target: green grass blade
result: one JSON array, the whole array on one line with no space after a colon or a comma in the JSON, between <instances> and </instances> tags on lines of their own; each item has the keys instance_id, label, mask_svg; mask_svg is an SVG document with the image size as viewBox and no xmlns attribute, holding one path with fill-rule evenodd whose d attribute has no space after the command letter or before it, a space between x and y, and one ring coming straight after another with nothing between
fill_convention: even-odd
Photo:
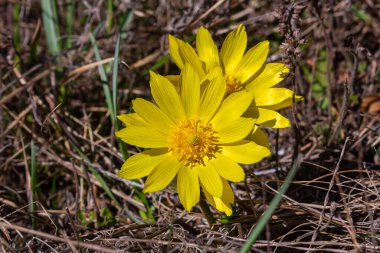
<instances>
[{"instance_id":1,"label":"green grass blade","mask_svg":"<svg viewBox=\"0 0 380 253\"><path fill-rule=\"evenodd\" d=\"M32 228L35 229L36 229L37 224L37 220L35 219L36 205L35 201L36 193L37 178L36 167L36 158L35 145L33 139L31 142L31 173L30 171L31 177L31 186L32 194L31 192L32 201L31 205L32 213Z\"/></svg>"},{"instance_id":2,"label":"green grass blade","mask_svg":"<svg viewBox=\"0 0 380 253\"><path fill-rule=\"evenodd\" d=\"M91 35L95 38L104 26L104 21L100 22L95 28L90 35L91 37ZM85 44L82 48L81 52L87 52L89 49L89 44ZM92 41L91 40L91 45L93 45Z\"/></svg>"},{"instance_id":3,"label":"green grass blade","mask_svg":"<svg viewBox=\"0 0 380 253\"><path fill-rule=\"evenodd\" d=\"M70 37L73 33L74 23L74 4L73 0L69 0L67 1L66 16L66 33L68 36L66 40L66 45L65 43L66 48L71 48L73 43L72 42L72 38Z\"/></svg>"},{"instance_id":4,"label":"green grass blade","mask_svg":"<svg viewBox=\"0 0 380 253\"><path fill-rule=\"evenodd\" d=\"M58 56L61 51L61 47L59 37L59 30L58 17L57 6L56 1L48 0L41 0L41 5L43 20L45 34L48 51L52 56ZM57 100L61 103L65 103L67 96L67 90L65 85L61 84L58 87L58 95ZM59 80L63 73L63 69L57 63L57 68L55 72L58 80ZM55 64L57 59L55 57Z\"/></svg>"},{"instance_id":5,"label":"green grass blade","mask_svg":"<svg viewBox=\"0 0 380 253\"><path fill-rule=\"evenodd\" d=\"M116 116L118 112L117 101L117 87L119 59L120 39L121 38L120 34L118 34L114 56L113 70L112 77L112 96L113 104L114 116L113 121L115 125L115 129L117 132L120 128L120 125L118 121L117 123ZM123 155L124 159L128 159L128 154L126 145L118 138L117 139L116 139L118 143L119 147L119 148Z\"/></svg>"},{"instance_id":6,"label":"green grass blade","mask_svg":"<svg viewBox=\"0 0 380 253\"><path fill-rule=\"evenodd\" d=\"M285 182L281 187L279 191L272 200L268 208L260 218L256 226L253 230L249 236L247 240L242 247L239 252L241 253L245 253L250 252L252 246L260 235L261 233L277 208L283 196L287 190L295 175L298 170L301 160L300 156L299 155L296 161L293 165L290 171L285 179Z\"/></svg>"},{"instance_id":7,"label":"green grass blade","mask_svg":"<svg viewBox=\"0 0 380 253\"><path fill-rule=\"evenodd\" d=\"M19 58L21 51L20 53L21 47L20 28L20 16L21 4L18 2L17 1L14 5L13 18L13 27L12 25L13 31L13 40L14 46L17 52L15 55L15 63L17 64L16 66L19 70L20 68L20 58Z\"/></svg>"},{"instance_id":8,"label":"green grass blade","mask_svg":"<svg viewBox=\"0 0 380 253\"><path fill-rule=\"evenodd\" d=\"M113 103L114 117L114 121L116 121L117 109L117 84L118 74L119 56L120 40L120 36L118 33L117 39L115 51L114 56L113 68L112 79L112 95Z\"/></svg>"},{"instance_id":9,"label":"green grass blade","mask_svg":"<svg viewBox=\"0 0 380 253\"><path fill-rule=\"evenodd\" d=\"M108 80L105 69L103 65L99 65L98 68L99 73L102 84L108 110L110 114L111 120L113 123L115 117L114 112L111 95L110 89L108 84ZM89 35L94 51L96 60L98 61L102 61L99 50L96 43L95 38L91 32Z\"/></svg>"},{"instance_id":10,"label":"green grass blade","mask_svg":"<svg viewBox=\"0 0 380 253\"><path fill-rule=\"evenodd\" d=\"M169 62L170 58L168 55L167 55L160 57L152 67L150 67L150 69L143 72L142 75L146 75L149 74L149 71L154 71L165 65L165 64Z\"/></svg>"},{"instance_id":11,"label":"green grass blade","mask_svg":"<svg viewBox=\"0 0 380 253\"><path fill-rule=\"evenodd\" d=\"M113 2L112 0L108 0L107 5L107 32L110 32L112 30L113 22Z\"/></svg>"},{"instance_id":12,"label":"green grass blade","mask_svg":"<svg viewBox=\"0 0 380 253\"><path fill-rule=\"evenodd\" d=\"M132 10L128 10L122 17L120 22L121 24L120 28L121 38L125 39L127 37L127 33L129 30L131 26L134 16L133 12Z\"/></svg>"},{"instance_id":13,"label":"green grass blade","mask_svg":"<svg viewBox=\"0 0 380 253\"><path fill-rule=\"evenodd\" d=\"M101 175L101 174L92 167L89 167L89 168L91 172L97 179L101 185L103 189L110 198L120 207L123 207L114 195ZM86 160L89 162L88 157Z\"/></svg>"},{"instance_id":14,"label":"green grass blade","mask_svg":"<svg viewBox=\"0 0 380 253\"><path fill-rule=\"evenodd\" d=\"M54 56L58 55L60 52L60 48L58 32L58 20L55 9L54 4L54 2L50 0L41 0L41 5L42 11L43 21L47 43L49 53Z\"/></svg>"},{"instance_id":15,"label":"green grass blade","mask_svg":"<svg viewBox=\"0 0 380 253\"><path fill-rule=\"evenodd\" d=\"M96 60L99 61L101 61L102 60L100 54L94 35L91 33L90 32L89 37L90 38L94 51ZM99 65L98 70L99 70L99 74L102 82L107 83L108 83L108 80L105 69L104 69L103 65Z\"/></svg>"},{"instance_id":16,"label":"green grass blade","mask_svg":"<svg viewBox=\"0 0 380 253\"><path fill-rule=\"evenodd\" d=\"M116 123L117 107L117 84L118 70L119 60L120 38L120 34L118 34L117 39L114 56L113 68L112 79L112 91L113 107L114 113L115 129L119 131L119 125L117 121ZM143 202L144 206L146 207L147 213L148 216L151 221L155 221L154 216L149 203L145 196L141 191L140 189L135 189L135 194L137 194L139 199ZM128 154L126 146L118 137L117 140L119 147L123 155L124 159L128 159ZM99 174L96 170L95 172Z\"/></svg>"},{"instance_id":17,"label":"green grass blade","mask_svg":"<svg viewBox=\"0 0 380 253\"><path fill-rule=\"evenodd\" d=\"M95 38L100 31L104 25L104 22L100 22L98 26L96 26L92 33L93 37Z\"/></svg>"},{"instance_id":18,"label":"green grass blade","mask_svg":"<svg viewBox=\"0 0 380 253\"><path fill-rule=\"evenodd\" d=\"M100 173L92 167L90 165L89 168L91 172L97 179L101 185L101 186L103 189L112 200L120 207L122 207L120 203L116 198L107 184ZM74 144L73 145L74 148L81 157L84 160L90 163L90 159Z\"/></svg>"}]
</instances>

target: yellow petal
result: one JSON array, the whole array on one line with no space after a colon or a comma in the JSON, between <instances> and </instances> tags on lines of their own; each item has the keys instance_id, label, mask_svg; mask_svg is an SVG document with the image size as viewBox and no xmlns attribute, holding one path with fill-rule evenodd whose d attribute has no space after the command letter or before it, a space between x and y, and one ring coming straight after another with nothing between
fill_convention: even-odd
<instances>
[{"instance_id":1,"label":"yellow petal","mask_svg":"<svg viewBox=\"0 0 380 253\"><path fill-rule=\"evenodd\" d=\"M192 46L187 43L186 43L181 46L180 45L179 51L180 55L185 63L189 63L191 65L198 75L201 80L205 75L205 73L203 69L202 64L199 58L199 57L195 51L192 47Z\"/></svg>"},{"instance_id":2,"label":"yellow petal","mask_svg":"<svg viewBox=\"0 0 380 253\"><path fill-rule=\"evenodd\" d=\"M185 44L185 42L171 35L168 35L169 45L169 51L171 58L176 65L181 69L184 67L184 62L179 53L179 47Z\"/></svg>"},{"instance_id":3,"label":"yellow petal","mask_svg":"<svg viewBox=\"0 0 380 253\"><path fill-rule=\"evenodd\" d=\"M245 175L244 171L240 165L238 165L235 161L230 158L225 156L222 154L218 153L215 159L211 159L209 162L216 170L221 177L230 181L235 182L240 182L244 180Z\"/></svg>"},{"instance_id":4,"label":"yellow petal","mask_svg":"<svg viewBox=\"0 0 380 253\"><path fill-rule=\"evenodd\" d=\"M199 174L199 178L201 182L203 187L212 195L218 197L222 197L223 187L221 179L219 175L212 165L208 165L207 161L205 166L201 165L195 168L197 169Z\"/></svg>"},{"instance_id":5,"label":"yellow petal","mask_svg":"<svg viewBox=\"0 0 380 253\"><path fill-rule=\"evenodd\" d=\"M268 127L275 128L285 128L290 126L290 123L288 119L283 116L279 113L275 111L258 107L252 106L243 114L244 117L257 119L256 124Z\"/></svg>"},{"instance_id":6,"label":"yellow petal","mask_svg":"<svg viewBox=\"0 0 380 253\"><path fill-rule=\"evenodd\" d=\"M146 122L148 123L150 127L155 129L166 135L168 135L171 127L174 123L171 119L169 119L167 115L162 112L157 106L150 102L140 98L136 99L132 101L134 111Z\"/></svg>"},{"instance_id":7,"label":"yellow petal","mask_svg":"<svg viewBox=\"0 0 380 253\"><path fill-rule=\"evenodd\" d=\"M219 76L211 80L209 84L204 87L205 90L202 92L201 101L199 109L199 118L205 121L208 122L215 113L215 112L218 108L224 96L225 92L225 84L223 76Z\"/></svg>"},{"instance_id":8,"label":"yellow petal","mask_svg":"<svg viewBox=\"0 0 380 253\"><path fill-rule=\"evenodd\" d=\"M122 114L117 116L117 118L125 124L125 125L130 126L141 126L148 127L147 121L146 123L137 113L130 113L128 114Z\"/></svg>"},{"instance_id":9,"label":"yellow petal","mask_svg":"<svg viewBox=\"0 0 380 253\"><path fill-rule=\"evenodd\" d=\"M293 91L290 90L285 88L271 88L267 89L253 90L252 93L254 97L254 101L256 106L269 106L279 104L293 96Z\"/></svg>"},{"instance_id":10,"label":"yellow petal","mask_svg":"<svg viewBox=\"0 0 380 253\"><path fill-rule=\"evenodd\" d=\"M219 125L221 129L216 128L217 134L219 138L219 144L235 142L244 139L252 130L254 126L255 122L255 120L251 118L243 118L241 117L237 119L229 122L223 125Z\"/></svg>"},{"instance_id":11,"label":"yellow petal","mask_svg":"<svg viewBox=\"0 0 380 253\"><path fill-rule=\"evenodd\" d=\"M161 190L167 186L173 179L176 176L179 169L181 165L178 161L171 156L168 156L162 160L151 172L147 178L144 188L144 192L152 192Z\"/></svg>"},{"instance_id":12,"label":"yellow petal","mask_svg":"<svg viewBox=\"0 0 380 253\"><path fill-rule=\"evenodd\" d=\"M224 78L220 78L223 76L223 72L221 68L220 67L216 67L204 76L202 80L201 78L200 84L200 94L204 94L209 85L214 79L219 78L219 82L223 82L223 86L225 86L225 82ZM223 95L224 97L224 94Z\"/></svg>"},{"instance_id":13,"label":"yellow petal","mask_svg":"<svg viewBox=\"0 0 380 253\"><path fill-rule=\"evenodd\" d=\"M186 63L184 68L181 74L181 79L180 92L181 98L187 117L191 118L197 115L199 109L200 99L200 83L199 78L194 70L190 65Z\"/></svg>"},{"instance_id":14,"label":"yellow petal","mask_svg":"<svg viewBox=\"0 0 380 253\"><path fill-rule=\"evenodd\" d=\"M202 25L202 27L198 29L196 37L196 45L197 51L199 55L200 60L204 62L206 66L206 73L207 73L211 70L220 65L219 60L219 55L217 47L214 42L210 34L207 29L205 29Z\"/></svg>"},{"instance_id":15,"label":"yellow petal","mask_svg":"<svg viewBox=\"0 0 380 253\"><path fill-rule=\"evenodd\" d=\"M152 95L155 101L161 110L175 122L180 119L185 118L185 114L182 103L178 94L174 86L167 79L160 75L153 73L155 72L150 72L150 76L151 80L150 83Z\"/></svg>"},{"instance_id":16,"label":"yellow petal","mask_svg":"<svg viewBox=\"0 0 380 253\"><path fill-rule=\"evenodd\" d=\"M271 153L269 149L265 147L259 145L251 141L243 140L236 143L228 145L223 145L222 148L222 154L232 159L241 164L251 164L256 163L262 160L263 158L271 155Z\"/></svg>"},{"instance_id":17,"label":"yellow petal","mask_svg":"<svg viewBox=\"0 0 380 253\"><path fill-rule=\"evenodd\" d=\"M283 116L279 113L275 111L261 108L258 108L259 116L258 116L256 124L262 125L267 127L276 128L285 128L290 127L290 123L288 119Z\"/></svg>"},{"instance_id":18,"label":"yellow petal","mask_svg":"<svg viewBox=\"0 0 380 253\"><path fill-rule=\"evenodd\" d=\"M177 88L179 85L179 77L181 76L177 75L165 75L167 76L163 76L171 82L176 89L177 89Z\"/></svg>"},{"instance_id":19,"label":"yellow petal","mask_svg":"<svg viewBox=\"0 0 380 253\"><path fill-rule=\"evenodd\" d=\"M232 75L236 78L242 83L244 84L250 78L262 67L266 60L269 50L269 41L264 41L259 43L252 48L248 50L239 63L233 71Z\"/></svg>"},{"instance_id":20,"label":"yellow petal","mask_svg":"<svg viewBox=\"0 0 380 253\"><path fill-rule=\"evenodd\" d=\"M207 191L203 185L202 188L206 198L210 204L214 207L216 206L215 204L214 197L209 193Z\"/></svg>"},{"instance_id":21,"label":"yellow petal","mask_svg":"<svg viewBox=\"0 0 380 253\"><path fill-rule=\"evenodd\" d=\"M169 155L168 149L150 149L134 155L128 158L124 163L118 173L119 177L127 179L136 179L141 178L147 176L151 172L153 168L157 166L165 157Z\"/></svg>"},{"instance_id":22,"label":"yellow petal","mask_svg":"<svg viewBox=\"0 0 380 253\"><path fill-rule=\"evenodd\" d=\"M202 185L206 198L213 207L215 207L218 211L223 212L228 216L232 215L232 209L231 204L235 203L234 202L234 195L232 190L229 184L226 180L222 178L223 188L223 194L221 198L213 196L209 193L207 191Z\"/></svg>"},{"instance_id":23,"label":"yellow petal","mask_svg":"<svg viewBox=\"0 0 380 253\"><path fill-rule=\"evenodd\" d=\"M219 67L221 66L218 66L208 72L203 78L202 80L201 78L201 83L202 85L206 85L208 84L203 84L208 81L209 82L219 76L223 76L223 72L221 68Z\"/></svg>"},{"instance_id":24,"label":"yellow petal","mask_svg":"<svg viewBox=\"0 0 380 253\"><path fill-rule=\"evenodd\" d=\"M264 68L257 73L253 79L246 84L245 88L250 91L252 91L255 89L263 89L270 88L275 85L282 81L285 78L281 75L284 73L288 73L289 71L285 64L281 63L267 63Z\"/></svg>"},{"instance_id":25,"label":"yellow petal","mask_svg":"<svg viewBox=\"0 0 380 253\"><path fill-rule=\"evenodd\" d=\"M240 24L234 31L230 32L224 41L221 50L221 58L224 68L224 73L228 74L232 73L232 72L241 60L243 56L246 49L247 43L247 34L244 25Z\"/></svg>"},{"instance_id":26,"label":"yellow petal","mask_svg":"<svg viewBox=\"0 0 380 253\"><path fill-rule=\"evenodd\" d=\"M115 132L115 135L120 138L125 142L132 145L144 148L162 148L168 146L167 141L167 136L154 129L146 127L136 126L130 126Z\"/></svg>"},{"instance_id":27,"label":"yellow petal","mask_svg":"<svg viewBox=\"0 0 380 253\"><path fill-rule=\"evenodd\" d=\"M232 189L230 185L226 180L222 178L223 188L223 193L222 198L223 202L233 204L234 202L234 194Z\"/></svg>"},{"instance_id":28,"label":"yellow petal","mask_svg":"<svg viewBox=\"0 0 380 253\"><path fill-rule=\"evenodd\" d=\"M293 97L290 97L277 104L275 104L264 106L259 106L264 108L266 109L275 110L277 110L275 111L291 106L293 103ZM295 95L294 98L295 102L298 102L303 100L303 97L301 96Z\"/></svg>"},{"instance_id":29,"label":"yellow petal","mask_svg":"<svg viewBox=\"0 0 380 253\"><path fill-rule=\"evenodd\" d=\"M200 189L198 175L197 171L192 169L188 167L181 166L178 172L177 181L177 189L179 198L182 204L185 208L188 211L199 202L200 194Z\"/></svg>"},{"instance_id":30,"label":"yellow petal","mask_svg":"<svg viewBox=\"0 0 380 253\"><path fill-rule=\"evenodd\" d=\"M235 92L230 95L222 102L221 106L211 121L214 126L218 128L220 126L237 119L247 110L252 101L252 94L246 91L241 91L239 92Z\"/></svg>"},{"instance_id":31,"label":"yellow petal","mask_svg":"<svg viewBox=\"0 0 380 253\"><path fill-rule=\"evenodd\" d=\"M257 126L255 126L251 134L246 137L245 139L251 141L252 141L261 146L263 146L269 149L269 140L267 135Z\"/></svg>"},{"instance_id":32,"label":"yellow petal","mask_svg":"<svg viewBox=\"0 0 380 253\"><path fill-rule=\"evenodd\" d=\"M259 115L257 107L252 103L243 114L242 117L257 119Z\"/></svg>"},{"instance_id":33,"label":"yellow petal","mask_svg":"<svg viewBox=\"0 0 380 253\"><path fill-rule=\"evenodd\" d=\"M231 205L230 204L226 204L221 198L218 198L214 197L215 203L215 208L219 211L224 212L227 216L231 216L233 212L232 211Z\"/></svg>"}]
</instances>

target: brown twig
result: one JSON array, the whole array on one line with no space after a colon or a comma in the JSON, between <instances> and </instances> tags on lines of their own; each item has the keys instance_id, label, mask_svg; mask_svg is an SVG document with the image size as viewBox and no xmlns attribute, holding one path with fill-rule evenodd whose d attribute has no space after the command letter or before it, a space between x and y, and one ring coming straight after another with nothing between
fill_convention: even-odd
<instances>
[{"instance_id":1,"label":"brown twig","mask_svg":"<svg viewBox=\"0 0 380 253\"><path fill-rule=\"evenodd\" d=\"M101 213L97 203L96 196L94 193L94 191L92 187L93 187L93 185L90 180L88 171L85 167L83 170L88 184L88 189L89 187L91 197L93 200L94 206L97 213L98 217L100 217Z\"/></svg>"},{"instance_id":2,"label":"brown twig","mask_svg":"<svg viewBox=\"0 0 380 253\"><path fill-rule=\"evenodd\" d=\"M320 230L323 218L325 215L325 208L327 205L329 201L329 195L332 188L334 184L334 179L335 179L337 174L340 167L340 164L343 158L347 143L348 143L349 139L347 138L346 138L341 154L337 163L330 182L327 192L325 196L323 207L324 205L324 207L320 215L317 227L314 231L311 240L311 242L314 242L316 239Z\"/></svg>"},{"instance_id":3,"label":"brown twig","mask_svg":"<svg viewBox=\"0 0 380 253\"><path fill-rule=\"evenodd\" d=\"M69 209L67 207L65 210L67 214L67 216L69 220L71 226L75 237L78 240L76 241L80 241L80 237L79 236L75 225L71 217L71 214Z\"/></svg>"},{"instance_id":4,"label":"brown twig","mask_svg":"<svg viewBox=\"0 0 380 253\"><path fill-rule=\"evenodd\" d=\"M19 232L28 234L48 239L49 240L61 242L65 243L69 243L69 242L74 245L78 245L78 247L86 248L94 250L98 252L112 253L117 252L122 252L122 251L106 248L93 244L81 242L79 241L74 241L56 236L46 233L34 230L29 229L18 225L5 223L0 221L0 227L3 227L8 229L15 230Z\"/></svg>"}]
</instances>

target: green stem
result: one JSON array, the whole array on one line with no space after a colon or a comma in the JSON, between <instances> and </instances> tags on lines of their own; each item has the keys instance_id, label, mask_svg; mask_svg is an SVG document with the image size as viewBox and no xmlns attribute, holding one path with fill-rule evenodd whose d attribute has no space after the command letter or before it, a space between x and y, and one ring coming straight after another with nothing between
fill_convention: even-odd
<instances>
[{"instance_id":1,"label":"green stem","mask_svg":"<svg viewBox=\"0 0 380 253\"><path fill-rule=\"evenodd\" d=\"M210 227L212 227L214 225L215 221L215 219L210 209L208 204L206 202L202 193L199 204L203 214L204 214L208 222Z\"/></svg>"},{"instance_id":2,"label":"green stem","mask_svg":"<svg viewBox=\"0 0 380 253\"><path fill-rule=\"evenodd\" d=\"M257 238L258 238L275 211L280 203L283 196L287 190L295 175L301 163L301 157L300 154L293 165L286 178L284 183L280 189L272 200L268 208L260 218L257 224L248 237L247 240L241 248L239 253L247 253L251 251L251 246L255 243Z\"/></svg>"}]
</instances>

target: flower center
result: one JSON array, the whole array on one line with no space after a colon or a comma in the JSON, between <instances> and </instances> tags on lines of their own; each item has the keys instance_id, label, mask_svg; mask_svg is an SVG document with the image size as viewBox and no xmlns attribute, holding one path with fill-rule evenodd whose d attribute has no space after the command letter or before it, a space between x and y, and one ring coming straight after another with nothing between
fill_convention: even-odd
<instances>
[{"instance_id":1,"label":"flower center","mask_svg":"<svg viewBox=\"0 0 380 253\"><path fill-rule=\"evenodd\" d=\"M241 82L231 75L225 75L226 89L226 94L228 95L234 92L240 91L242 89L242 85Z\"/></svg>"},{"instance_id":2,"label":"flower center","mask_svg":"<svg viewBox=\"0 0 380 253\"><path fill-rule=\"evenodd\" d=\"M216 136L216 131L212 128L211 124L202 122L201 120L190 119L186 120L179 121L172 131L170 135L168 140L169 144L169 151L176 156L178 160L187 166L194 167L195 165L202 164L204 165L204 157L210 159L214 157L219 148L217 144L218 144L219 137Z\"/></svg>"}]
</instances>

